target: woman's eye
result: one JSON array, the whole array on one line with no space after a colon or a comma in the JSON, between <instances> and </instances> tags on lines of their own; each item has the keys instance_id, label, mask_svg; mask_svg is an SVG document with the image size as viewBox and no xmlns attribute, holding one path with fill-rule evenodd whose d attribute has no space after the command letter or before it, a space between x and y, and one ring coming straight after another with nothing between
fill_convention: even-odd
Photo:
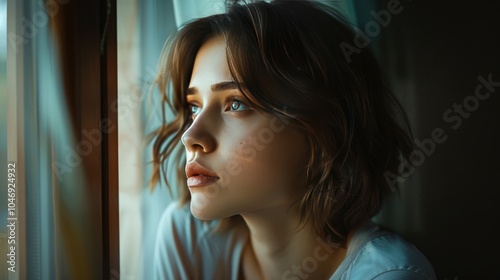
<instances>
[{"instance_id":1,"label":"woman's eye","mask_svg":"<svg viewBox=\"0 0 500 280\"><path fill-rule=\"evenodd\" d=\"M198 114L200 110L200 109L197 105L193 104L189 104L189 113L193 116Z\"/></svg>"},{"instance_id":2,"label":"woman's eye","mask_svg":"<svg viewBox=\"0 0 500 280\"><path fill-rule=\"evenodd\" d=\"M230 110L233 111L241 111L249 109L249 107L245 104L242 102L238 100L232 100L230 103Z\"/></svg>"}]
</instances>

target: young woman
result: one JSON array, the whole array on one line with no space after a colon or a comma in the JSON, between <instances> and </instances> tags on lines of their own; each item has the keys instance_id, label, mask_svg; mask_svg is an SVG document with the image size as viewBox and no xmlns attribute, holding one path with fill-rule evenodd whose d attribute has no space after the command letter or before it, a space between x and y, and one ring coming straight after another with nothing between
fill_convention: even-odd
<instances>
[{"instance_id":1,"label":"young woman","mask_svg":"<svg viewBox=\"0 0 500 280\"><path fill-rule=\"evenodd\" d=\"M160 180L167 167L167 159L173 156L181 172L182 198L168 207L159 226L155 256L155 274L158 279L435 279L431 265L414 246L370 221L394 186L386 175L398 173L399 156L408 154L412 148L412 141L405 129L398 125L398 115L404 124L406 119L397 102L383 86L375 61L368 48L352 54L342 46L353 45L354 34L333 10L319 3L296 1L273 1L231 5L226 13L199 19L185 25L171 42L165 54L159 83L165 105L173 110L175 117L156 131L154 141L154 182ZM182 142L183 149L176 151Z\"/></svg>"}]
</instances>

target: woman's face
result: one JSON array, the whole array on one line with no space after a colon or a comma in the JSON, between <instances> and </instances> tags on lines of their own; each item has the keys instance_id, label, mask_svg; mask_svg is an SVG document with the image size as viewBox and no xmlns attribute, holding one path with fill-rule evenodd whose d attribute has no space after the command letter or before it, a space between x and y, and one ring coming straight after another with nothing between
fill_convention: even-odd
<instances>
[{"instance_id":1,"label":"woman's face","mask_svg":"<svg viewBox=\"0 0 500 280\"><path fill-rule=\"evenodd\" d=\"M226 46L223 37L214 37L203 44L197 54L186 98L193 116L193 122L183 135L182 140L186 150L187 163L186 168L188 188L191 194L191 211L198 219L216 219L283 206L288 206L291 201L291 195L302 187L307 155L307 138L287 121L260 112L250 107L243 94L239 91L230 74L226 58Z\"/></svg>"}]
</instances>

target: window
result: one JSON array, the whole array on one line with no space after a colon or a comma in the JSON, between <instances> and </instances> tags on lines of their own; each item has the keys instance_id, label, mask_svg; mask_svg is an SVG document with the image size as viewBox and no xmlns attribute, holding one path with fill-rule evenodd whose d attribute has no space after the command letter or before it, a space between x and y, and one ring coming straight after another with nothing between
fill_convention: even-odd
<instances>
[{"instance_id":1,"label":"window","mask_svg":"<svg viewBox=\"0 0 500 280\"><path fill-rule=\"evenodd\" d=\"M117 126L116 113L110 105L116 98L116 1L71 1L67 0L47 1L7 1L7 102L1 104L7 104L7 160L16 164L15 211L15 226L6 230L2 224L2 247L7 235L15 235L13 263L1 262L15 268L10 271L3 269L1 273L9 272L9 279L97 279L119 270L118 244L117 155ZM7 200L2 196L2 216L6 216L4 204ZM0 11L5 10L5 1L1 1Z\"/></svg>"}]
</instances>

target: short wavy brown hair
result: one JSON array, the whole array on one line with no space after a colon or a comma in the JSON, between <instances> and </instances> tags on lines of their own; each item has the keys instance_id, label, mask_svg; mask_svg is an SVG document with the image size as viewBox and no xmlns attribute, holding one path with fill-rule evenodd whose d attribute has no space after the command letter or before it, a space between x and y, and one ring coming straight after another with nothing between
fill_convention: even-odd
<instances>
[{"instance_id":1,"label":"short wavy brown hair","mask_svg":"<svg viewBox=\"0 0 500 280\"><path fill-rule=\"evenodd\" d=\"M187 202L190 198L185 182L184 168L185 156L179 147L182 134L191 125L186 98L186 94L196 54L204 42L215 36L223 36L227 45L227 59L232 76L242 92L257 110L278 116L289 121L302 129L307 136L310 152L306 175L307 185L297 201L302 221L311 221L318 235L344 245L349 231L362 222L372 217L380 210L383 199L391 192L392 187L383 174L387 172L398 175L399 157L408 155L412 148L411 133L405 113L395 98L384 86L376 61L368 47L351 56L349 62L341 47L342 42L354 45L355 34L336 11L323 4L306 1L273 1L269 3L261 1L245 4L231 4L226 13L198 19L188 23L175 35L165 51L158 82L165 107L169 106L175 117L167 122L163 111L163 125L153 133L153 183L166 179L165 172L173 164L166 164L169 157L174 156L183 193L182 201Z\"/></svg>"}]
</instances>

